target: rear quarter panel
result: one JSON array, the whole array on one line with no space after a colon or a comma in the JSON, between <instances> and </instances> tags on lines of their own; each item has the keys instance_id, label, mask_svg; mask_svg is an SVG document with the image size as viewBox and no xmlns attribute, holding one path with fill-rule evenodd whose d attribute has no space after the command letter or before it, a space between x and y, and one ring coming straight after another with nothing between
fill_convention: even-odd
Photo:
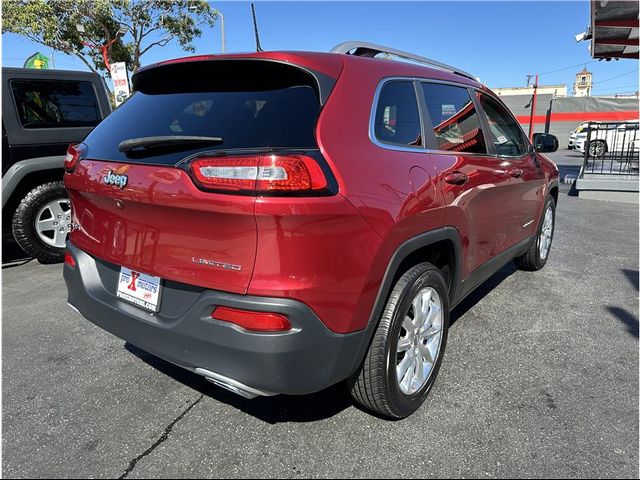
<instances>
[{"instance_id":1,"label":"rear quarter panel","mask_svg":"<svg viewBox=\"0 0 640 480\"><path fill-rule=\"evenodd\" d=\"M377 61L353 57L345 66L339 80L321 114L317 127L317 137L322 152L336 174L341 193L354 207L381 240L355 253L367 267L364 281L360 282L358 296L349 326L354 330L362 329L367 326L382 280L395 250L408 239L421 233L441 227L444 222L444 209L441 193L435 182L435 170L427 152L404 152L385 149L374 144L369 137L369 123L375 92L381 80L389 77L414 75L414 67L397 62ZM345 237L345 244L351 240Z\"/></svg>"}]
</instances>

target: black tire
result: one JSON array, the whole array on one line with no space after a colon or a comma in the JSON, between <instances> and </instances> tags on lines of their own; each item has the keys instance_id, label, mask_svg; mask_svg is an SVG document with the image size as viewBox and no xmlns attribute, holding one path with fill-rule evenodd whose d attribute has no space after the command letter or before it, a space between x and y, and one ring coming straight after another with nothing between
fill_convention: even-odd
<instances>
[{"instance_id":1,"label":"black tire","mask_svg":"<svg viewBox=\"0 0 640 480\"><path fill-rule=\"evenodd\" d=\"M546 199L542 214L542 218L540 219L538 229L535 238L531 243L526 253L521 256L514 259L514 262L520 270L535 271L542 269L545 265L549 257L550 250L552 245L553 237L555 233L555 213L556 207L554 198L550 196ZM545 258L541 258L539 246L540 245L541 235L545 213L549 207L551 208L553 220L552 225L551 245L549 247L549 252Z\"/></svg>"},{"instance_id":2,"label":"black tire","mask_svg":"<svg viewBox=\"0 0 640 480\"><path fill-rule=\"evenodd\" d=\"M44 242L39 236L35 228L36 217L42 208L48 203L57 199L69 199L62 181L55 181L36 186L26 194L19 204L13 216L12 223L13 236L20 247L29 255L41 263L46 264L62 262L64 258L64 248L58 248Z\"/></svg>"},{"instance_id":3,"label":"black tire","mask_svg":"<svg viewBox=\"0 0 640 480\"><path fill-rule=\"evenodd\" d=\"M426 399L438 374L446 345L449 322L449 302L446 283L441 272L433 264L423 263L415 266L405 273L396 283L392 291L366 356L360 369L348 382L351 394L356 401L367 409L384 417L398 419L407 417L419 409ZM424 287L431 287L437 292L442 304L442 335L438 356L433 365L430 376L424 385L412 395L406 395L400 389L396 376L397 344L403 321L408 312L414 298Z\"/></svg>"},{"instance_id":4,"label":"black tire","mask_svg":"<svg viewBox=\"0 0 640 480\"><path fill-rule=\"evenodd\" d=\"M605 142L601 140L590 141L588 148L588 153L591 158L602 158L605 154L607 150L607 147Z\"/></svg>"}]
</instances>

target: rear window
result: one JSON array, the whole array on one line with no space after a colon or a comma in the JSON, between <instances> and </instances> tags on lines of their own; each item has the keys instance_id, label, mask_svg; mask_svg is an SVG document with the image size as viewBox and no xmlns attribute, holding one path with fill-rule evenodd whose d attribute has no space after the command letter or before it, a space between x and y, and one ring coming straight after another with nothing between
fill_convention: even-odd
<instances>
[{"instance_id":1,"label":"rear window","mask_svg":"<svg viewBox=\"0 0 640 480\"><path fill-rule=\"evenodd\" d=\"M390 81L385 83L380 92L376 109L374 121L374 133L377 140L382 143L395 146L406 147L422 147L420 116L414 87L412 81Z\"/></svg>"},{"instance_id":2,"label":"rear window","mask_svg":"<svg viewBox=\"0 0 640 480\"><path fill-rule=\"evenodd\" d=\"M100 111L95 91L91 82L75 81L67 81L33 80L12 80L10 84L15 101L20 122L23 128L62 128L95 126L101 121Z\"/></svg>"},{"instance_id":3,"label":"rear window","mask_svg":"<svg viewBox=\"0 0 640 480\"><path fill-rule=\"evenodd\" d=\"M315 137L315 126L320 110L320 104L315 89L308 85L296 85L275 89L236 91L205 91L170 93L149 93L137 92L116 110L86 138L90 157L96 159L130 161L134 155L127 156L118 151L118 144L124 140L143 137L175 135L221 137L224 141L218 145L206 146L205 151L264 148L302 149L317 148ZM184 148L179 151L153 150L139 162L150 163L175 164L193 152Z\"/></svg>"}]
</instances>

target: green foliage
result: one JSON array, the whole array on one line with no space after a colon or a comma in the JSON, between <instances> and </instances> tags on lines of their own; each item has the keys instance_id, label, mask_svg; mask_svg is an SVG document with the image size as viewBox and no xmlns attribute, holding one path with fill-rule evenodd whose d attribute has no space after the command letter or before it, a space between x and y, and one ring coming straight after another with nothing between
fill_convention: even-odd
<instances>
[{"instance_id":1,"label":"green foliage","mask_svg":"<svg viewBox=\"0 0 640 480\"><path fill-rule=\"evenodd\" d=\"M198 0L84 0L68 1L46 0L5 0L2 4L2 31L15 33L62 52L80 57L93 71L106 71L99 46L110 44L106 54L109 62L126 62L128 69L134 72L140 67L141 57L152 48L166 45L174 40L186 51L194 52L193 40L203 34L200 28L204 25L213 26L219 13L206 1ZM82 25L84 32L79 32L76 25Z\"/></svg>"}]
</instances>

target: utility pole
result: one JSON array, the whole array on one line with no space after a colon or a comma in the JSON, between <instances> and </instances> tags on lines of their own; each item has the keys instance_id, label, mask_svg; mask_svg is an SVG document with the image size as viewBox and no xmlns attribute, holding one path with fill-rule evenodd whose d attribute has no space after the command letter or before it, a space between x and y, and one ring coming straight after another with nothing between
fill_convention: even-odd
<instances>
[{"instance_id":1,"label":"utility pole","mask_svg":"<svg viewBox=\"0 0 640 480\"><path fill-rule=\"evenodd\" d=\"M533 141L534 125L534 120L536 105L537 98L538 78L538 73L535 76L535 83L533 86L533 95L531 104L531 108L529 128L529 137L530 141Z\"/></svg>"}]
</instances>

